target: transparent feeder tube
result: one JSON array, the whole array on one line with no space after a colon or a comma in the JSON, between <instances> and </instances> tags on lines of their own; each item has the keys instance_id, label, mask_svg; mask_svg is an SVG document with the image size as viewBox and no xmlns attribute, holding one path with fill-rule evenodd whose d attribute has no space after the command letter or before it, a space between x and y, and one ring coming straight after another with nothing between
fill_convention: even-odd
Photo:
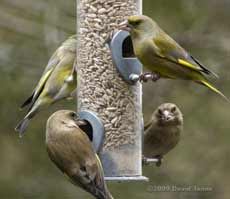
<instances>
[{"instance_id":1,"label":"transparent feeder tube","mask_svg":"<svg viewBox=\"0 0 230 199\"><path fill-rule=\"evenodd\" d=\"M101 120L105 129L105 140L100 154L105 174L108 179L118 179L122 180L129 179L142 179L142 149L141 151L143 126L142 113L142 88L140 82L133 85L127 84L120 76L116 68L112 63L111 52L105 42L113 29L115 24L118 24L125 20L128 16L141 14L142 8L142 0L77 0L77 34L78 38L77 45L77 61L78 83L78 111L83 111L88 110L95 113Z\"/></svg>"}]
</instances>

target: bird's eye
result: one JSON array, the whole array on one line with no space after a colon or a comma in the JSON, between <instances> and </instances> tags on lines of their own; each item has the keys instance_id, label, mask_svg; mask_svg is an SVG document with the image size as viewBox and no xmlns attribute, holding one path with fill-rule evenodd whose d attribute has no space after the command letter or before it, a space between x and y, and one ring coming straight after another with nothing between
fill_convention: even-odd
<instances>
[{"instance_id":1,"label":"bird's eye","mask_svg":"<svg viewBox=\"0 0 230 199\"><path fill-rule=\"evenodd\" d=\"M160 109L158 109L158 113L161 115L163 115L163 111Z\"/></svg>"},{"instance_id":2,"label":"bird's eye","mask_svg":"<svg viewBox=\"0 0 230 199\"><path fill-rule=\"evenodd\" d=\"M173 114L176 110L176 107L174 105L171 109L171 111Z\"/></svg>"},{"instance_id":3,"label":"bird's eye","mask_svg":"<svg viewBox=\"0 0 230 199\"><path fill-rule=\"evenodd\" d=\"M70 115L72 118L76 118L77 116L78 115L74 112L71 112Z\"/></svg>"},{"instance_id":4,"label":"bird's eye","mask_svg":"<svg viewBox=\"0 0 230 199\"><path fill-rule=\"evenodd\" d=\"M137 26L142 22L140 20L136 21L133 21L132 24L133 26Z\"/></svg>"}]
</instances>

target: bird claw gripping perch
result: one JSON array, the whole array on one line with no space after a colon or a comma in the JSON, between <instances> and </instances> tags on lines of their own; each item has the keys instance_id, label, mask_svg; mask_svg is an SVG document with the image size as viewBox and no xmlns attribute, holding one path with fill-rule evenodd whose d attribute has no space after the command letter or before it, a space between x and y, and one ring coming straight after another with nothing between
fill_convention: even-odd
<instances>
[{"instance_id":1,"label":"bird claw gripping perch","mask_svg":"<svg viewBox=\"0 0 230 199\"><path fill-rule=\"evenodd\" d=\"M142 65L139 61L134 55L132 41L131 41L129 33L126 31L121 31L121 30L114 33L111 42L109 38L108 41L110 41L110 46L112 57L113 62L124 81L131 85L135 85L138 81L142 70Z\"/></svg>"},{"instance_id":2,"label":"bird claw gripping perch","mask_svg":"<svg viewBox=\"0 0 230 199\"><path fill-rule=\"evenodd\" d=\"M139 79L141 82L148 82L146 81L151 80L155 82L160 79L160 75L157 73L148 72L140 74Z\"/></svg>"},{"instance_id":3,"label":"bird claw gripping perch","mask_svg":"<svg viewBox=\"0 0 230 199\"><path fill-rule=\"evenodd\" d=\"M159 167L161 166L163 159L161 158L160 157L156 163L156 166Z\"/></svg>"},{"instance_id":4,"label":"bird claw gripping perch","mask_svg":"<svg viewBox=\"0 0 230 199\"><path fill-rule=\"evenodd\" d=\"M161 166L163 159L161 157L157 158L159 157L155 158L147 158L143 156L142 157L142 161L143 165L147 165L146 166L153 164L156 164L157 167Z\"/></svg>"}]
</instances>

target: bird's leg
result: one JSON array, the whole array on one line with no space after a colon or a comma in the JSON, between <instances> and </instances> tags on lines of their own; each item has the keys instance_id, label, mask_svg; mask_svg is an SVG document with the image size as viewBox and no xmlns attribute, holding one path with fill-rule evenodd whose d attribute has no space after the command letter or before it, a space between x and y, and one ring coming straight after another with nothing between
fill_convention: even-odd
<instances>
[{"instance_id":1,"label":"bird's leg","mask_svg":"<svg viewBox=\"0 0 230 199\"><path fill-rule=\"evenodd\" d=\"M156 81L160 79L161 77L159 73L152 73L152 81L156 82Z\"/></svg>"},{"instance_id":2,"label":"bird's leg","mask_svg":"<svg viewBox=\"0 0 230 199\"><path fill-rule=\"evenodd\" d=\"M139 79L141 82L146 82L150 79L152 79L152 73L151 72L148 72L140 74Z\"/></svg>"},{"instance_id":3,"label":"bird's leg","mask_svg":"<svg viewBox=\"0 0 230 199\"><path fill-rule=\"evenodd\" d=\"M142 156L142 161L143 165L148 166L146 165L154 164L158 164L159 160L158 158L148 158L143 155Z\"/></svg>"},{"instance_id":4,"label":"bird's leg","mask_svg":"<svg viewBox=\"0 0 230 199\"><path fill-rule=\"evenodd\" d=\"M163 160L163 156L159 155L155 157L159 160L156 162L156 166L159 167L161 166Z\"/></svg>"},{"instance_id":5,"label":"bird's leg","mask_svg":"<svg viewBox=\"0 0 230 199\"><path fill-rule=\"evenodd\" d=\"M139 80L142 82L148 82L146 81L151 80L155 82L160 79L160 75L158 73L146 72L141 74L140 73Z\"/></svg>"},{"instance_id":6,"label":"bird's leg","mask_svg":"<svg viewBox=\"0 0 230 199\"><path fill-rule=\"evenodd\" d=\"M145 165L149 165L148 161L148 157L147 159L143 154L142 156L142 164Z\"/></svg>"}]
</instances>

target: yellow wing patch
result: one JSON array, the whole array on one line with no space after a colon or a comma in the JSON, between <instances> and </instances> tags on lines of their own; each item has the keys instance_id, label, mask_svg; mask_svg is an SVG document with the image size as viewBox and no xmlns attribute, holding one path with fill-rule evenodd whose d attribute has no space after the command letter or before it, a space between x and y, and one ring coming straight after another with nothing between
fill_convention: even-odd
<instances>
[{"instance_id":1,"label":"yellow wing patch","mask_svg":"<svg viewBox=\"0 0 230 199\"><path fill-rule=\"evenodd\" d=\"M181 59L178 59L178 63L182 65L197 71L200 71L197 67L186 61Z\"/></svg>"},{"instance_id":2,"label":"yellow wing patch","mask_svg":"<svg viewBox=\"0 0 230 199\"><path fill-rule=\"evenodd\" d=\"M49 70L43 75L43 76L39 82L37 88L36 88L34 96L38 95L37 94L45 83L53 70L53 68Z\"/></svg>"},{"instance_id":3,"label":"yellow wing patch","mask_svg":"<svg viewBox=\"0 0 230 199\"><path fill-rule=\"evenodd\" d=\"M95 155L97 160L101 169L102 167L103 169L100 159L96 153Z\"/></svg>"}]
</instances>

